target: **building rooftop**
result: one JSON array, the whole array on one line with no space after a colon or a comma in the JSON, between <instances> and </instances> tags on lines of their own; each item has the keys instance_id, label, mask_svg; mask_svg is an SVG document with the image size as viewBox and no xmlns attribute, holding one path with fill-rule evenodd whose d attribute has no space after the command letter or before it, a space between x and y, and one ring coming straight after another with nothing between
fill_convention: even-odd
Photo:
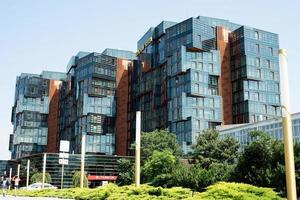
<instances>
[{"instance_id":1,"label":"building rooftop","mask_svg":"<svg viewBox=\"0 0 300 200\"><path fill-rule=\"evenodd\" d=\"M268 124L277 122L281 122L282 118L280 117L276 117L278 118L267 119L269 120L264 120L252 123L235 124L225 125L218 126L217 125L216 130L224 132L226 131L230 131L236 129L243 129L249 127L256 126L260 126ZM298 113L293 113L291 116L292 119L299 118L300 118L300 112L296 112Z\"/></svg>"}]
</instances>

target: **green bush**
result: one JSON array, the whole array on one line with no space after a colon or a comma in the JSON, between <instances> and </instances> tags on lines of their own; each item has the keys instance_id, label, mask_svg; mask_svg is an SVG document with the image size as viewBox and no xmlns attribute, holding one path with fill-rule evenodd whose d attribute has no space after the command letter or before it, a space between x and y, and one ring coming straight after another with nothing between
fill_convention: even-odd
<instances>
[{"instance_id":1,"label":"green bush","mask_svg":"<svg viewBox=\"0 0 300 200\"><path fill-rule=\"evenodd\" d=\"M216 184L208 187L206 191L195 196L199 199L205 199L209 200L222 199L227 200L225 199L253 200L279 200L281 199L272 189L268 188L256 187L248 184L220 182Z\"/></svg>"},{"instance_id":2,"label":"green bush","mask_svg":"<svg viewBox=\"0 0 300 200\"><path fill-rule=\"evenodd\" d=\"M31 179L31 183L43 182L42 181L43 173L36 173L31 177L30 181ZM45 173L45 183L50 183L52 182L51 175L49 173Z\"/></svg>"},{"instance_id":3,"label":"green bush","mask_svg":"<svg viewBox=\"0 0 300 200\"><path fill-rule=\"evenodd\" d=\"M147 185L141 185L138 189L133 185L120 187L116 185L112 184L96 189L90 189L86 188L82 189L79 188L65 189L30 191L22 191L20 190L16 193L20 196L43 197L70 198L78 200L94 200L98 199L117 200L148 200L157 199L164 200L187 199L197 199L201 200L222 199L254 200L265 200L270 199L277 200L281 199L271 188L261 188L245 184L221 182L208 187L204 193L193 192L189 189L178 187L169 188L155 187Z\"/></svg>"},{"instance_id":4,"label":"green bush","mask_svg":"<svg viewBox=\"0 0 300 200\"><path fill-rule=\"evenodd\" d=\"M76 171L73 176L72 178L72 182L74 187L80 187L80 181L81 173L80 171ZM84 181L83 185L84 187L88 187L88 179L86 174L85 172L83 183Z\"/></svg>"}]
</instances>

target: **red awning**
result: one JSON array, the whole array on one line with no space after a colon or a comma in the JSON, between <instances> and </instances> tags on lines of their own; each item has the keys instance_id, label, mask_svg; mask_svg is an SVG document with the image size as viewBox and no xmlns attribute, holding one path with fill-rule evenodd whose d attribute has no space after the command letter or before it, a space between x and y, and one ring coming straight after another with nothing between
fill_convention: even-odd
<instances>
[{"instance_id":1,"label":"red awning","mask_svg":"<svg viewBox=\"0 0 300 200\"><path fill-rule=\"evenodd\" d=\"M102 181L115 181L117 180L117 176L102 176L92 175L88 175L88 180L91 181L99 180Z\"/></svg>"}]
</instances>

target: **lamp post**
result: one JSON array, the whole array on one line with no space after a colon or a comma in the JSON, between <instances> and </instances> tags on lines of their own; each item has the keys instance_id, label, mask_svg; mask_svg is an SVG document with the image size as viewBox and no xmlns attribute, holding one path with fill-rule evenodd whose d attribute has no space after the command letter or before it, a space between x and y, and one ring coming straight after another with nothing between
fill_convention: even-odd
<instances>
[{"instance_id":1,"label":"lamp post","mask_svg":"<svg viewBox=\"0 0 300 200\"><path fill-rule=\"evenodd\" d=\"M296 191L295 172L293 143L292 130L291 118L290 111L289 87L288 80L287 57L287 53L286 49L279 49L280 67L280 78L281 76L280 84L282 107L282 119L284 139L284 144L285 164L286 178L287 192L287 196L288 200L296 200L297 198Z\"/></svg>"},{"instance_id":2,"label":"lamp post","mask_svg":"<svg viewBox=\"0 0 300 200\"><path fill-rule=\"evenodd\" d=\"M81 150L81 168L80 183L80 188L83 188L84 186L84 173L85 157L85 151L86 139L86 135L84 134L82 135Z\"/></svg>"},{"instance_id":3,"label":"lamp post","mask_svg":"<svg viewBox=\"0 0 300 200\"><path fill-rule=\"evenodd\" d=\"M141 111L137 111L136 114L136 138L135 161L135 183L136 187L139 187L140 185L140 148L141 126Z\"/></svg>"},{"instance_id":4,"label":"lamp post","mask_svg":"<svg viewBox=\"0 0 300 200\"><path fill-rule=\"evenodd\" d=\"M28 188L29 182L29 175L30 165L30 161L28 158L27 163L27 173L26 184L26 188Z\"/></svg>"},{"instance_id":5,"label":"lamp post","mask_svg":"<svg viewBox=\"0 0 300 200\"><path fill-rule=\"evenodd\" d=\"M42 181L42 188L44 188L45 180L46 165L47 154L45 153L44 152L43 162L43 166Z\"/></svg>"},{"instance_id":6,"label":"lamp post","mask_svg":"<svg viewBox=\"0 0 300 200\"><path fill-rule=\"evenodd\" d=\"M11 182L12 178L12 168L10 168L9 173L9 179ZM9 184L9 189L10 191L10 187L11 187Z\"/></svg>"},{"instance_id":7,"label":"lamp post","mask_svg":"<svg viewBox=\"0 0 300 200\"><path fill-rule=\"evenodd\" d=\"M17 175L19 179L20 177L20 164L18 164L17 167Z\"/></svg>"}]
</instances>

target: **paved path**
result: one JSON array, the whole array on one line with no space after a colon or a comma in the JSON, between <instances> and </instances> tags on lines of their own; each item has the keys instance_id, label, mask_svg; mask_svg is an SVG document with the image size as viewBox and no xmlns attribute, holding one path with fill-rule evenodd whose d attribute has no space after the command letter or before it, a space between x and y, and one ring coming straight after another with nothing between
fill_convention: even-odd
<instances>
[{"instance_id":1,"label":"paved path","mask_svg":"<svg viewBox=\"0 0 300 200\"><path fill-rule=\"evenodd\" d=\"M63 200L65 199L61 199L50 197L17 197L9 196L3 197L1 193L0 200L20 200L18 199L23 200ZM69 198L68 200L70 200Z\"/></svg>"}]
</instances>

